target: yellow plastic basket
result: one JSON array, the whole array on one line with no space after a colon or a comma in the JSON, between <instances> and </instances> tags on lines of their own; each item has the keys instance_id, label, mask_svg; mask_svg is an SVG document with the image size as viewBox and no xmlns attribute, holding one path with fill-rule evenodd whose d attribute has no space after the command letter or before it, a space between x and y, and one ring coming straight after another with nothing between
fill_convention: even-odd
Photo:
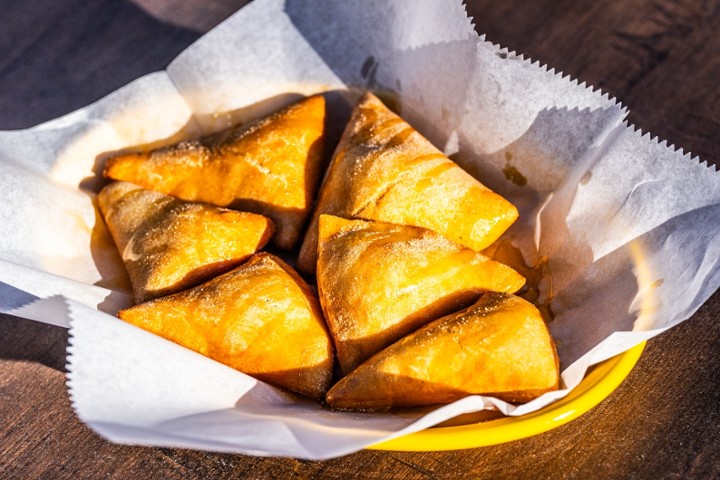
<instances>
[{"instance_id":1,"label":"yellow plastic basket","mask_svg":"<svg viewBox=\"0 0 720 480\"><path fill-rule=\"evenodd\" d=\"M645 346L644 341L633 348L593 367L579 385L566 397L538 411L519 417L507 417L464 425L432 428L380 443L367 448L381 450L418 451L434 451L464 449L493 445L528 437L556 428L578 417L591 409L612 393L624 380L636 364Z\"/></svg>"}]
</instances>

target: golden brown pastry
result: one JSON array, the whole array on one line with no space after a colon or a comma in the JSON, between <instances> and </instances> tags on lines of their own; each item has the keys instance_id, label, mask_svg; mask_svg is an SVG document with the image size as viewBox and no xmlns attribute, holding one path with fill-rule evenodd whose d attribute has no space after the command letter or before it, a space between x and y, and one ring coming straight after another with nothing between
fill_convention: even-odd
<instances>
[{"instance_id":1,"label":"golden brown pastry","mask_svg":"<svg viewBox=\"0 0 720 480\"><path fill-rule=\"evenodd\" d=\"M127 182L115 182L106 186L98 195L98 204L128 271L136 302L141 302L187 288L227 271L238 265L264 246L270 239L274 231L272 221L261 215L222 208L204 204L186 202L164 194L148 190Z\"/></svg>"},{"instance_id":2,"label":"golden brown pastry","mask_svg":"<svg viewBox=\"0 0 720 480\"><path fill-rule=\"evenodd\" d=\"M350 220L321 214L319 224L320 237L317 276L319 298L334 342L342 373L347 374L367 358L429 321L470 304L484 291L490 290L513 293L523 286L525 279L512 269L427 229L359 220Z\"/></svg>"},{"instance_id":3,"label":"golden brown pastry","mask_svg":"<svg viewBox=\"0 0 720 480\"><path fill-rule=\"evenodd\" d=\"M264 381L320 400L330 385L332 372L332 348L317 301L304 281L287 265L278 258L266 253L259 253L252 257L248 262L225 274L189 290L141 304L118 313L121 319Z\"/></svg>"},{"instance_id":4,"label":"golden brown pastry","mask_svg":"<svg viewBox=\"0 0 720 480\"><path fill-rule=\"evenodd\" d=\"M401 118L392 112L373 94L367 93L357 103L335 153L319 195L319 199L301 249L298 265L301 270L311 273L315 271L319 215L330 214L347 218L358 218L424 227L437 232L456 242L478 251L490 245L514 222L518 215L517 209L507 201L484 186L448 158Z\"/></svg>"},{"instance_id":5,"label":"golden brown pastry","mask_svg":"<svg viewBox=\"0 0 720 480\"><path fill-rule=\"evenodd\" d=\"M262 214L272 219L278 231L273 240L280 248L291 249L298 240L312 204L321 175L324 136L325 102L323 96L312 96L287 107L263 119L194 141L188 141L148 152L123 154L108 159L104 172L105 177L127 181L189 201L195 201Z\"/></svg>"},{"instance_id":6,"label":"golden brown pastry","mask_svg":"<svg viewBox=\"0 0 720 480\"><path fill-rule=\"evenodd\" d=\"M434 321L375 355L337 383L327 394L326 401L332 408L373 410L443 403L448 403L472 394L490 395L510 402L526 402L559 387L559 367L554 343L540 314L533 305L516 296L499 293L486 293L478 302L466 309Z\"/></svg>"}]
</instances>

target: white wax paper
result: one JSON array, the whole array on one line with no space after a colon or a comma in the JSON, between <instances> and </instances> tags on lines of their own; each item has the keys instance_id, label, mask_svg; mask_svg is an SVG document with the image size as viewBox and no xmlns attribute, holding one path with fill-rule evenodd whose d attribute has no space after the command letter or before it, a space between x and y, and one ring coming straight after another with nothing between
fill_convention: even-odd
<instances>
[{"instance_id":1,"label":"white wax paper","mask_svg":"<svg viewBox=\"0 0 720 480\"><path fill-rule=\"evenodd\" d=\"M69 387L77 415L93 429L115 442L318 459L345 454L385 439L423 429L460 414L494 407L509 415L522 415L555 401L580 382L588 367L638 344L689 317L720 286L720 179L715 169L626 125L626 111L610 98L477 37L459 1L362 1L257 0L221 24L177 57L165 71L143 77L94 104L59 119L22 131L0 132L0 311L71 328ZM522 217L507 234L529 264L547 256L552 277L554 320L549 324L558 346L565 388L518 407L488 397L472 396L423 416L336 413L309 401L299 401L234 370L117 320L113 315L132 301L124 267L92 201L102 163L108 153L132 147L161 145L214 130L267 113L303 95L324 91L341 119L359 88L395 93L402 115L474 176L518 205ZM505 178L509 167L527 179L521 186Z\"/></svg>"}]
</instances>

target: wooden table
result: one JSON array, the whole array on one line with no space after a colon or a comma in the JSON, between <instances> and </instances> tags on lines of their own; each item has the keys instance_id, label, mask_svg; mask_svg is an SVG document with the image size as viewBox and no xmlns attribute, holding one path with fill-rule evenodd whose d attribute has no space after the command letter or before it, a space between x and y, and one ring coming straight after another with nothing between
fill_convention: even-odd
<instances>
[{"instance_id":1,"label":"wooden table","mask_svg":"<svg viewBox=\"0 0 720 480\"><path fill-rule=\"evenodd\" d=\"M593 410L573 422L542 435L498 446L460 451L425 453L364 451L341 458L320 462L114 445L98 437L74 417L64 383L66 330L6 316L0 319L0 478L374 478L720 478L720 293L716 293L694 316L683 324L651 341L636 367L620 388ZM601 2L567 0L503 1L480 0L467 2L478 30L492 40L617 96L631 111L629 118L635 124L719 166L720 155L720 0L692 1L644 0ZM162 69L177 54L243 2L181 2L100 0L28 1L0 0L0 129L24 128L80 108L143 74Z\"/></svg>"}]
</instances>

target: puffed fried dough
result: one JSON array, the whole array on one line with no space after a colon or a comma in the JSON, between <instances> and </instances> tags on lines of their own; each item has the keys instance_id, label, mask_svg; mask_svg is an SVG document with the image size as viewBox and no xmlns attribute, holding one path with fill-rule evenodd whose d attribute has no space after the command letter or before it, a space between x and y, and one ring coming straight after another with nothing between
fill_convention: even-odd
<instances>
[{"instance_id":1,"label":"puffed fried dough","mask_svg":"<svg viewBox=\"0 0 720 480\"><path fill-rule=\"evenodd\" d=\"M357 103L333 157L299 255L298 268L311 274L315 269L319 215L330 214L347 218L358 218L423 227L437 232L456 242L478 251L490 245L517 219L518 211L512 204L483 185L448 158L404 120L390 110L373 94L367 93Z\"/></svg>"},{"instance_id":2,"label":"puffed fried dough","mask_svg":"<svg viewBox=\"0 0 720 480\"><path fill-rule=\"evenodd\" d=\"M121 319L271 384L318 399L322 398L329 387L332 373L332 348L317 301L304 281L286 264L276 257L266 253L257 253L246 263L223 275L189 290L141 304L118 313Z\"/></svg>"},{"instance_id":3,"label":"puffed fried dough","mask_svg":"<svg viewBox=\"0 0 720 480\"><path fill-rule=\"evenodd\" d=\"M483 291L489 290L513 293L523 286L525 279L512 269L466 247L455 243L432 231L420 228L359 220L349 220L323 214L320 218L320 235L317 277L320 302L334 342L341 370L345 375L367 358L429 321L466 306L476 300Z\"/></svg>"},{"instance_id":4,"label":"puffed fried dough","mask_svg":"<svg viewBox=\"0 0 720 480\"><path fill-rule=\"evenodd\" d=\"M272 219L277 229L273 242L281 248L290 249L296 244L310 211L321 175L324 135L325 99L318 95L304 99L260 120L194 141L188 141L148 152L122 154L108 159L104 172L105 177L127 181L189 201L197 201L235 209L259 213Z\"/></svg>"},{"instance_id":5,"label":"puffed fried dough","mask_svg":"<svg viewBox=\"0 0 720 480\"><path fill-rule=\"evenodd\" d=\"M336 384L327 394L326 401L333 409L370 410L448 403L473 394L489 395L511 402L526 402L559 387L559 366L554 343L540 314L532 304L516 296L499 293L486 293L478 302L466 309L434 321L374 356Z\"/></svg>"},{"instance_id":6,"label":"puffed fried dough","mask_svg":"<svg viewBox=\"0 0 720 480\"><path fill-rule=\"evenodd\" d=\"M141 302L182 290L225 272L238 265L264 246L272 236L274 228L271 220L261 215L222 208L204 204L186 202L164 194L148 190L127 182L115 182L106 186L98 195L98 204L128 271L136 302Z\"/></svg>"}]
</instances>

